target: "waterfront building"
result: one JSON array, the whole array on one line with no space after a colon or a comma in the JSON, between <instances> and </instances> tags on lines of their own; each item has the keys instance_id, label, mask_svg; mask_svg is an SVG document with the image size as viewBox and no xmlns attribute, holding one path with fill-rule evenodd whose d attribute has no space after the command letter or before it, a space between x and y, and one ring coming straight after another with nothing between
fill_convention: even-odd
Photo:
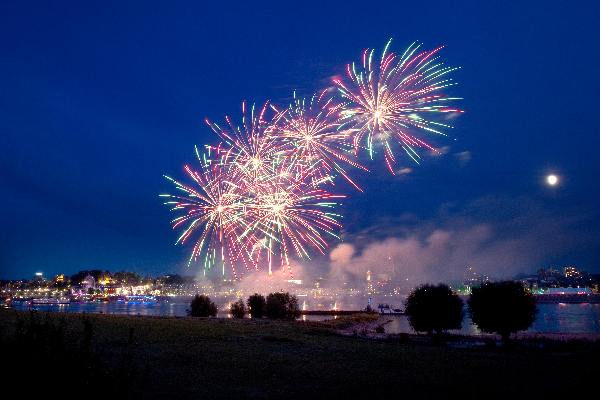
<instances>
[{"instance_id":1,"label":"waterfront building","mask_svg":"<svg viewBox=\"0 0 600 400\"><path fill-rule=\"evenodd\" d=\"M581 278L582 274L575 266L565 266L564 269L564 277L574 279Z\"/></svg>"},{"instance_id":2,"label":"waterfront building","mask_svg":"<svg viewBox=\"0 0 600 400\"><path fill-rule=\"evenodd\" d=\"M82 289L86 290L84 291L89 291L90 289L95 290L96 286L96 281L92 275L87 275L83 280L80 285Z\"/></svg>"},{"instance_id":3,"label":"waterfront building","mask_svg":"<svg viewBox=\"0 0 600 400\"><path fill-rule=\"evenodd\" d=\"M368 295L370 295L374 294L374 289L372 281L371 271L369 270L367 270L366 277L366 291Z\"/></svg>"}]
</instances>

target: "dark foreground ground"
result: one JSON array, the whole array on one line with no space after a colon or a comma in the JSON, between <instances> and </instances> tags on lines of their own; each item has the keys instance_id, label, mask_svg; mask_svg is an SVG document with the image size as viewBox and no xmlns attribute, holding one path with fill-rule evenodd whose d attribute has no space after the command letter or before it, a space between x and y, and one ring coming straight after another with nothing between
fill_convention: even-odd
<instances>
[{"instance_id":1,"label":"dark foreground ground","mask_svg":"<svg viewBox=\"0 0 600 400\"><path fill-rule=\"evenodd\" d=\"M136 317L126 316L30 313L0 310L1 391L6 394L15 387L19 398L28 398L34 394L62 398L163 398L168 399L259 398L398 398L552 398L599 394L599 343L577 342L559 344L548 342L521 344L508 349L486 347L468 348L432 344L421 338L408 337L384 340L340 336L327 324L246 320Z\"/></svg>"}]
</instances>

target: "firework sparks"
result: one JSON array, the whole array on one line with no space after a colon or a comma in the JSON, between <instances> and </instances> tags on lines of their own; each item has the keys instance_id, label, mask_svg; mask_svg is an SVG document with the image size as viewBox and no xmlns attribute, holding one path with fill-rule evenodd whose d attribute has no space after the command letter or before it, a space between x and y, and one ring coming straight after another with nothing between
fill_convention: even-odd
<instances>
[{"instance_id":1,"label":"firework sparks","mask_svg":"<svg viewBox=\"0 0 600 400\"><path fill-rule=\"evenodd\" d=\"M189 262L196 261L204 254L204 267L207 271L220 260L224 272L226 263L230 264L234 277L239 276L235 265L244 265L245 269L256 268L265 257L271 274L275 260L279 255L280 267L291 273L290 252L301 258L309 257L308 248L313 248L322 253L327 246L324 235L335 236L334 230L340 226L336 219L340 216L329 211L337 204L336 200L344 196L330 194L322 189L313 187L309 182L313 174L319 170L316 163L312 168L304 167L301 176L292 158L287 158L285 162L278 164L278 168L263 176L257 183L247 185L242 174L231 173L229 166L215 162L203 162L201 174L186 165L184 169L195 185L187 185L168 177L184 195L160 195L168 199L165 204L171 205L174 212L185 212L172 221L173 229L184 227L177 243L185 243L194 233L198 234Z\"/></svg>"},{"instance_id":2,"label":"firework sparks","mask_svg":"<svg viewBox=\"0 0 600 400\"><path fill-rule=\"evenodd\" d=\"M282 172L273 175L269 181L263 182L252 206L252 223L244 234L251 233L256 237L261 237L252 246L256 264L266 255L269 273L272 273L274 259L279 255L280 267L291 273L289 256L292 252L299 258L310 258L309 247L323 254L328 245L325 236L332 236L337 237L334 231L341 226L338 220L341 216L332 212L338 200L345 196L331 194L323 189L315 187L310 183L314 173L320 173L315 163L312 167L303 167L303 174L299 175L291 170L297 169L292 161L282 164Z\"/></svg>"},{"instance_id":3,"label":"firework sparks","mask_svg":"<svg viewBox=\"0 0 600 400\"><path fill-rule=\"evenodd\" d=\"M345 102L341 112L342 128L347 129L352 133L355 151L362 147L366 148L372 159L377 145L382 148L385 162L389 170L394 173L395 156L393 148L397 141L409 157L418 163L420 157L415 148L435 149L416 135L423 132L438 135L444 135L443 130L452 126L439 121L442 115L452 113L462 113L463 111L448 105L459 98L445 96L441 91L456 84L447 75L459 68L447 67L441 62L438 54L442 47L431 50L419 51L420 45L415 43L408 47L400 57L388 51L391 39L385 47L380 59L374 58L374 50L367 49L363 52L360 64L347 64L348 83L340 79L333 79Z\"/></svg>"},{"instance_id":4,"label":"firework sparks","mask_svg":"<svg viewBox=\"0 0 600 400\"><path fill-rule=\"evenodd\" d=\"M234 177L240 176L245 180L254 183L271 173L275 167L285 156L285 152L281 144L273 135L283 114L278 112L274 115L270 115L271 108L268 101L258 110L253 103L249 111L245 102L242 102L242 125L236 125L229 116L225 116L226 126L222 127L207 119L205 123L225 142L225 146L220 145L214 148L216 154L220 159L220 163L228 166L228 173Z\"/></svg>"},{"instance_id":5,"label":"firework sparks","mask_svg":"<svg viewBox=\"0 0 600 400\"><path fill-rule=\"evenodd\" d=\"M319 93L314 94L309 101L303 98L296 98L295 91L293 101L282 115L281 127L275 130L276 135L289 145L289 151L297 160L297 164L301 169L312 168L317 162L320 168L314 175L318 185L325 178L331 177L335 173L339 174L355 187L360 190L358 186L351 178L344 168L348 165L365 170L367 169L359 164L353 155L350 137L347 131L338 130L341 104L335 103L333 97L327 95L328 90L324 90Z\"/></svg>"},{"instance_id":6,"label":"firework sparks","mask_svg":"<svg viewBox=\"0 0 600 400\"><path fill-rule=\"evenodd\" d=\"M176 243L194 242L188 265L203 259L205 272L220 261L224 275L226 263L230 265L234 277L266 263L270 275L274 264L292 274L290 257L309 258L312 250L323 254L328 246L328 237L336 237L341 216L333 211L343 196L329 193L323 186L333 182L334 175L339 175L361 191L348 172L349 166L367 171L357 160L360 149L366 148L371 158L382 147L387 168L394 174L395 157L393 149L397 143L417 163L419 158L417 148L435 149L417 135L424 133L444 135L443 130L451 127L435 117L463 112L449 105L455 98L444 95L441 91L455 84L446 76L457 68L445 67L437 55L441 48L419 52L420 45L412 44L400 57L388 51L389 41L379 60L374 60L374 50L365 50L360 65L348 65L348 82L334 79L341 101L331 94L330 88L319 92L308 100L294 96L292 104L281 110L267 102L259 108L242 103L242 122L238 126L227 116L223 127L207 119L207 124L222 141L217 146L207 145L205 153L196 152L201 168L200 173L188 166L184 168L193 184L185 184L167 176L181 194L177 195L162 195L173 211L181 214L172 221L173 229L183 229Z\"/></svg>"},{"instance_id":7,"label":"firework sparks","mask_svg":"<svg viewBox=\"0 0 600 400\"><path fill-rule=\"evenodd\" d=\"M197 232L199 233L192 250L188 263L196 261L204 255L204 270L210 269L216 262L221 261L224 273L226 263L230 264L234 276L237 276L235 265L239 262L246 264L243 244L239 243L235 238L243 231L250 222L246 215L247 203L243 188L236 183L226 178L224 166L216 163L202 164L202 172L197 172L187 165L183 168L187 174L194 182L194 186L182 183L170 177L166 176L182 194L178 195L165 194L160 196L168 199L164 204L171 205L172 211L184 213L172 221L172 229L184 228L176 243L184 243Z\"/></svg>"}]
</instances>

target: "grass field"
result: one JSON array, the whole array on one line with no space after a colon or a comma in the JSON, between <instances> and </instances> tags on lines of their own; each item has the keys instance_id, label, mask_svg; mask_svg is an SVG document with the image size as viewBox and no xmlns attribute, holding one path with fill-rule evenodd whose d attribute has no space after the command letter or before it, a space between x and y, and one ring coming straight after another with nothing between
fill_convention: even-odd
<instances>
[{"instance_id":1,"label":"grass field","mask_svg":"<svg viewBox=\"0 0 600 400\"><path fill-rule=\"evenodd\" d=\"M425 340L374 340L337 335L334 329L336 324L246 320L138 317L129 316L27 313L3 309L0 313L0 342L2 355L4 391L8 383L20 387L21 393L44 394L56 393L64 397L94 398L98 397L187 399L228 398L370 398L522 398L534 396L540 398L587 393L598 375L599 345L594 343L574 343L541 348L517 346L511 349L463 348L431 344Z\"/></svg>"}]
</instances>

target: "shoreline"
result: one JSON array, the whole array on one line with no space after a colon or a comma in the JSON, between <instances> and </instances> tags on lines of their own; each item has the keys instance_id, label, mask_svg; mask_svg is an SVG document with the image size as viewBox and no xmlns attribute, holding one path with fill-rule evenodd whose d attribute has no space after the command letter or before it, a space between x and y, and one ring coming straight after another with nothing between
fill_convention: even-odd
<instances>
[{"instance_id":1,"label":"shoreline","mask_svg":"<svg viewBox=\"0 0 600 400\"><path fill-rule=\"evenodd\" d=\"M155 320L196 320L233 321L237 323L259 322L280 323L296 323L308 326L317 326L333 330L334 334L346 337L359 337L364 339L381 340L415 340L419 342L431 338L427 334L414 332L389 333L385 332L377 332L378 327L384 327L394 320L390 319L382 323L380 318L387 317L396 317L373 312L368 313L363 311L312 311L306 310L300 315L316 315L340 317L315 321L298 319L293 321L263 318L258 320L249 318L238 319L220 316L207 318L184 316L127 314L94 312L79 312L63 313L52 310L37 309L25 310L7 308L0 310L0 312L12 312L25 315L32 312L42 314L61 315L66 314L76 317L97 316L107 316L125 319L129 318ZM513 335L514 341L549 341L558 343L575 342L600 342L600 333L531 332L524 331ZM500 336L495 334L482 332L476 335L463 334L450 331L443 335L447 341L452 342L461 341L482 344L492 341L500 343Z\"/></svg>"}]
</instances>

